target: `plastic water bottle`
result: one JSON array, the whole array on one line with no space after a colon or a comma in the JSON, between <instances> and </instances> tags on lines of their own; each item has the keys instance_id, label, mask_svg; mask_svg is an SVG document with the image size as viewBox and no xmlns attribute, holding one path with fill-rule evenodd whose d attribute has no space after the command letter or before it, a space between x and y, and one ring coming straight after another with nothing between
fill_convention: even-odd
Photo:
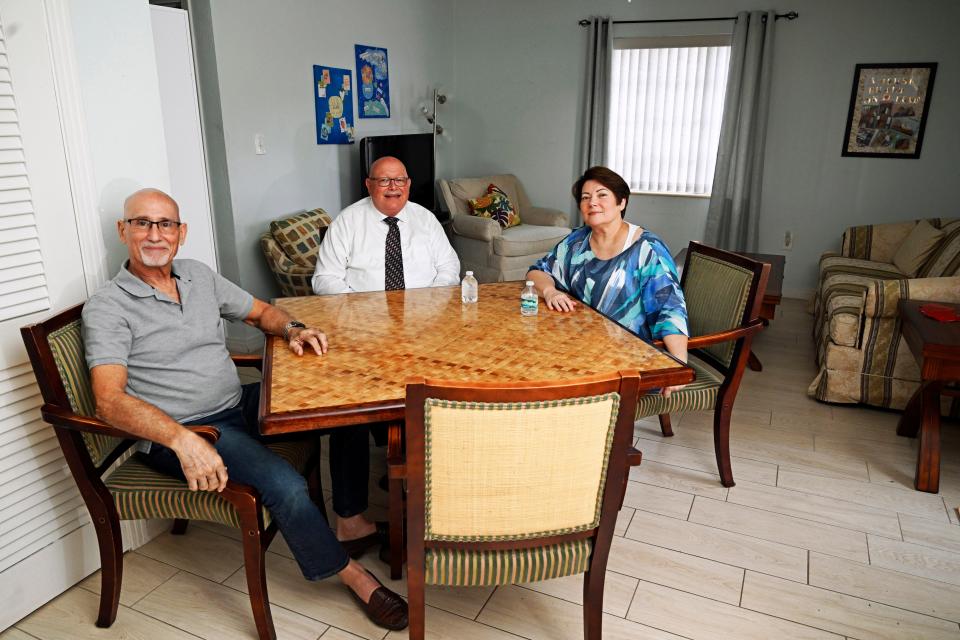
<instances>
[{"instance_id":1,"label":"plastic water bottle","mask_svg":"<svg viewBox=\"0 0 960 640\"><path fill-rule=\"evenodd\" d=\"M538 312L538 295L534 287L534 282L529 280L525 282L525 287L521 293L520 298L520 310L522 316L535 316Z\"/></svg>"},{"instance_id":2,"label":"plastic water bottle","mask_svg":"<svg viewBox=\"0 0 960 640\"><path fill-rule=\"evenodd\" d=\"M461 299L464 304L470 304L477 303L478 299L478 283L471 270L466 272L461 284Z\"/></svg>"}]
</instances>

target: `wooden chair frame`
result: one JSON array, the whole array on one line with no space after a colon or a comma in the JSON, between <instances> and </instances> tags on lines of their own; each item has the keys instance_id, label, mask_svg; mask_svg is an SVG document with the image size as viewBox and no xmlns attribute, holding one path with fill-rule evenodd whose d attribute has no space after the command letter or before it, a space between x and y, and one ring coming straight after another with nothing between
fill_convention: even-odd
<instances>
[{"instance_id":1,"label":"wooden chair frame","mask_svg":"<svg viewBox=\"0 0 960 640\"><path fill-rule=\"evenodd\" d=\"M62 451L92 519L96 531L101 561L101 595L96 627L111 627L117 616L123 572L123 549L119 515L112 496L102 479L107 470L137 441L137 437L95 418L74 413L48 341L49 334L79 319L84 304L78 304L42 322L21 328L21 332L44 402L41 411L42 418L53 426ZM276 640L276 635L267 592L265 552L277 532L276 521L264 527L262 502L257 491L251 486L228 480L227 486L220 495L235 507L241 522L244 563L251 607L260 640ZM126 439L99 465L94 465L81 433L105 435ZM311 496L325 514L320 481L319 448L307 465L307 478ZM231 356L237 366L260 367L262 359L259 355L243 354ZM219 431L213 427L195 426L189 428L214 444L219 437ZM174 536L185 533L189 520L175 519L171 532Z\"/></svg>"},{"instance_id":2,"label":"wooden chair frame","mask_svg":"<svg viewBox=\"0 0 960 640\"><path fill-rule=\"evenodd\" d=\"M730 330L690 338L688 342L688 352L705 362L723 375L724 379L719 389L714 410L714 439L715 453L722 485L726 487L734 487L729 444L730 420L733 406L751 351L752 340L757 333L765 328L765 323L759 316L770 271L770 265L750 259L738 254L708 246L698 242L690 242L681 279L681 288L685 290L691 258L696 254L712 257L748 270L753 274L745 307L738 327ZM725 365L702 348L729 341L736 341L730 365ZM660 414L659 419L663 437L673 437L673 432L669 414ZM655 341L656 346L663 347L662 341Z\"/></svg>"},{"instance_id":3,"label":"wooden chair frame","mask_svg":"<svg viewBox=\"0 0 960 640\"><path fill-rule=\"evenodd\" d=\"M639 374L635 371L621 371L616 374L569 381L549 381L522 383L475 383L465 387L463 383L437 380L415 379L408 381L406 396L406 465L393 467L391 475L405 477L407 484L407 538L409 618L409 636L411 640L423 640L425 631L424 591L426 547L477 550L522 549L592 538L593 548L589 568L584 575L584 637L588 640L600 640L602 627L602 606L605 571L618 511L622 505L630 466L640 464L640 453L632 447L634 417L639 386ZM473 542L425 541L425 457L424 398L484 402L512 402L550 400L598 395L611 392L620 393L620 404L602 499L601 514L597 528L581 532L520 541Z\"/></svg>"}]
</instances>

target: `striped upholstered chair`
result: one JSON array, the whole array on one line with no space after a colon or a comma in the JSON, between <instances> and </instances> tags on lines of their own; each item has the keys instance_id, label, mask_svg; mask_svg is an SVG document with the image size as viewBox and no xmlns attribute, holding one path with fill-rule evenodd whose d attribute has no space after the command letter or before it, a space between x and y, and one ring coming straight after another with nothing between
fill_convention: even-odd
<instances>
[{"instance_id":1,"label":"striped upholstered chair","mask_svg":"<svg viewBox=\"0 0 960 640\"><path fill-rule=\"evenodd\" d=\"M66 460L93 521L99 545L102 571L102 585L97 627L110 627L116 618L121 588L123 548L119 520L148 519L174 519L173 534L184 534L190 519L210 521L241 529L247 584L259 640L275 640L276 636L267 595L264 554L277 529L268 511L262 507L258 493L251 487L230 481L221 493L189 490L184 481L151 470L136 453L123 458L136 440L129 434L106 424L95 417L94 400L84 356L81 328L82 303L40 323L20 329L45 403L40 411L45 421L52 424ZM288 442L268 445L306 475L313 498L322 508L317 447L309 442ZM220 435L213 427L189 427L213 443ZM237 366L259 366L259 356L235 356Z\"/></svg>"},{"instance_id":2,"label":"striped upholstered chair","mask_svg":"<svg viewBox=\"0 0 960 640\"><path fill-rule=\"evenodd\" d=\"M410 640L424 639L424 585L479 586L528 582L584 573L584 627L587 640L600 640L603 582L617 512L622 504L629 465L640 463L640 454L631 447L634 412L639 383L637 372L622 373L570 381L462 386L463 383L423 380L409 382L406 397L406 465L402 472L407 481L407 540Z\"/></svg>"},{"instance_id":3,"label":"striped upholstered chair","mask_svg":"<svg viewBox=\"0 0 960 640\"><path fill-rule=\"evenodd\" d=\"M734 402L749 355L753 336L765 326L758 317L771 265L691 241L687 252L681 284L686 300L691 338L688 343L689 355L688 364L697 372L694 382L666 397L656 394L641 395L637 403L637 419L658 414L663 435L668 437L673 435L669 413L712 410L714 414L714 443L721 483L727 487L734 486L729 447L730 419Z\"/></svg>"}]
</instances>

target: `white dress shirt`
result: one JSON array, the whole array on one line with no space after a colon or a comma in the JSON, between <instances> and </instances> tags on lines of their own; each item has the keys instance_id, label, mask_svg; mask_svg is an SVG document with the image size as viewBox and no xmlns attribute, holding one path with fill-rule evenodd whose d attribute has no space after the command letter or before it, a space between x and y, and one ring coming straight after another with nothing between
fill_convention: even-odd
<instances>
[{"instance_id":1,"label":"white dress shirt","mask_svg":"<svg viewBox=\"0 0 960 640\"><path fill-rule=\"evenodd\" d=\"M312 283L313 291L318 295L384 290L385 282L385 245L388 227L383 221L387 216L379 212L368 197L347 207L331 223L321 243ZM411 288L454 285L459 283L460 262L435 214L415 203L408 202L396 216L400 233L405 286Z\"/></svg>"}]
</instances>

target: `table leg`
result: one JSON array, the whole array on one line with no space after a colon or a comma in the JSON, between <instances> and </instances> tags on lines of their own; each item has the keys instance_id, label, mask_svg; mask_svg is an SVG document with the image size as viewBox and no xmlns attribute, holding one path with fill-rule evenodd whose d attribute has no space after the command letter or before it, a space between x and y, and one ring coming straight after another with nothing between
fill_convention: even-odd
<instances>
[{"instance_id":1,"label":"table leg","mask_svg":"<svg viewBox=\"0 0 960 640\"><path fill-rule=\"evenodd\" d=\"M922 382L921 384L908 402L904 410L898 423L896 431L897 435L913 438L917 436L922 418L921 411L923 388Z\"/></svg>"},{"instance_id":2,"label":"table leg","mask_svg":"<svg viewBox=\"0 0 960 640\"><path fill-rule=\"evenodd\" d=\"M390 577L394 580L400 579L402 575L402 565L405 548L404 541L403 477L405 473L402 469L404 465L403 444L403 422L391 422L388 426L388 445L387 449L389 497L388 503L389 517L389 551Z\"/></svg>"},{"instance_id":3,"label":"table leg","mask_svg":"<svg viewBox=\"0 0 960 640\"><path fill-rule=\"evenodd\" d=\"M915 488L919 491L934 493L939 492L940 454L940 405L939 382L925 382L922 387L920 437L915 482Z\"/></svg>"}]
</instances>

